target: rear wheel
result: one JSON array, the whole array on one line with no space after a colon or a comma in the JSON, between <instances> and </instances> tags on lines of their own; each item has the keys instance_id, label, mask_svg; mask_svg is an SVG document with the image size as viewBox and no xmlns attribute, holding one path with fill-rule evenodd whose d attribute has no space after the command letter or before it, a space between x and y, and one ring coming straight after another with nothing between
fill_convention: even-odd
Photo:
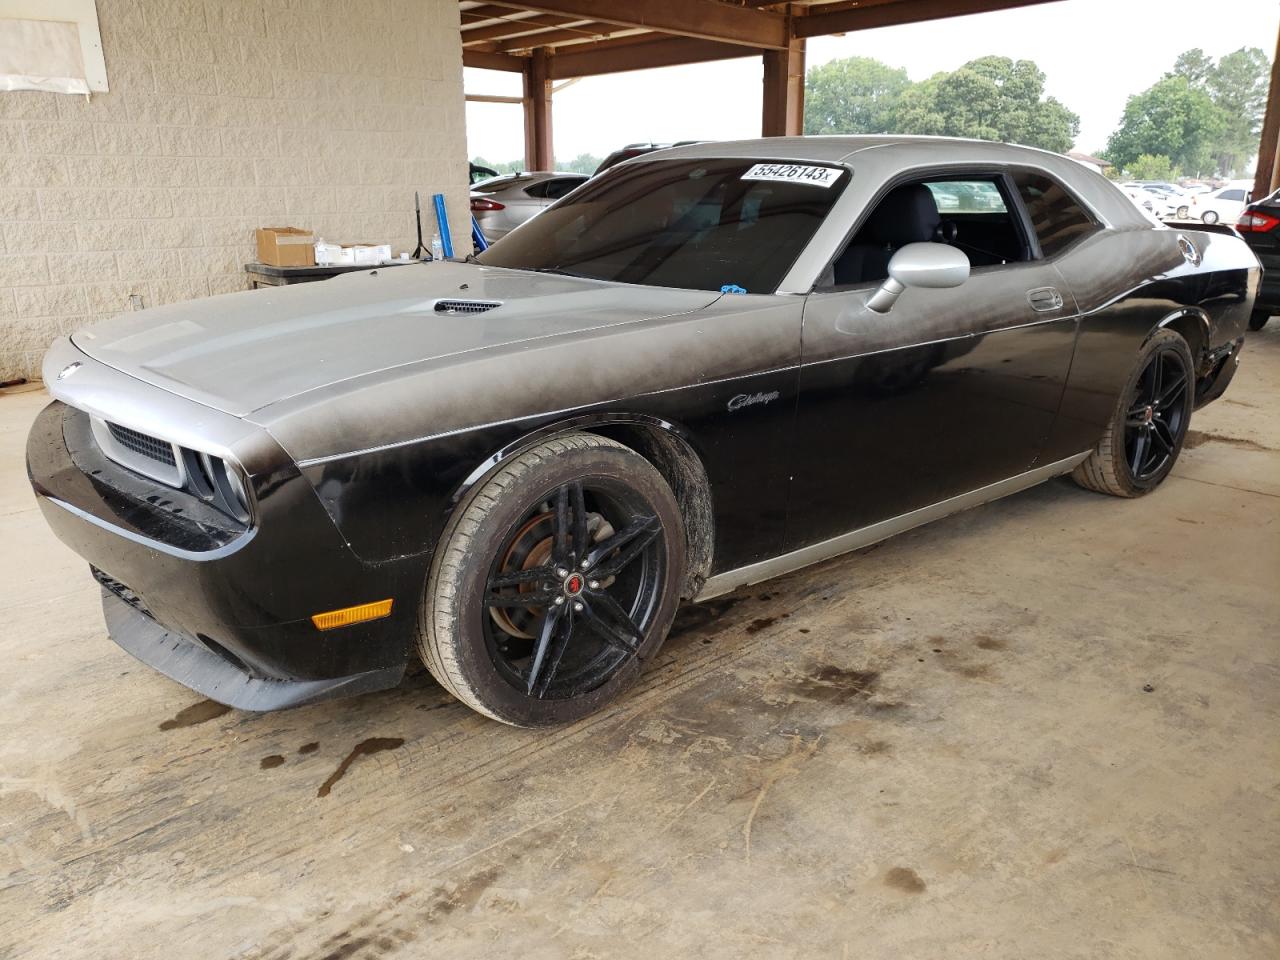
<instances>
[{"instance_id":1,"label":"rear wheel","mask_svg":"<svg viewBox=\"0 0 1280 960\"><path fill-rule=\"evenodd\" d=\"M498 720L518 726L544 726L574 721L606 704L637 679L644 663L660 648L675 613L685 566L685 539L677 501L660 473L639 454L611 440L589 434L571 434L541 443L503 465L458 512L442 538L422 604L418 644L424 663L441 684L469 706Z\"/></svg>"},{"instance_id":2,"label":"rear wheel","mask_svg":"<svg viewBox=\"0 0 1280 960\"><path fill-rule=\"evenodd\" d=\"M1141 496L1158 486L1171 470L1180 452L1190 420L1194 396L1193 362L1187 342L1173 330L1159 330L1142 348L1103 437L1089 457L1073 470L1072 477L1079 485L1095 491L1123 497Z\"/></svg>"},{"instance_id":3,"label":"rear wheel","mask_svg":"<svg viewBox=\"0 0 1280 960\"><path fill-rule=\"evenodd\" d=\"M1179 205L1176 211L1176 215L1178 219L1187 219L1189 215L1190 209L1188 205Z\"/></svg>"},{"instance_id":4,"label":"rear wheel","mask_svg":"<svg viewBox=\"0 0 1280 960\"><path fill-rule=\"evenodd\" d=\"M1271 315L1271 310L1254 310L1251 314L1248 324L1249 330L1254 331L1261 330L1267 323Z\"/></svg>"}]
</instances>

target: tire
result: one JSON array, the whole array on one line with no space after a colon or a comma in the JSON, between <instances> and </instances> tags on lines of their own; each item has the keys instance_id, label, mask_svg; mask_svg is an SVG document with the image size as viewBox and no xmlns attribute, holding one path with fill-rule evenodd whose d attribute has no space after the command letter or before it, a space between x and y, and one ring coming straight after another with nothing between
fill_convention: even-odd
<instances>
[{"instance_id":1,"label":"tire","mask_svg":"<svg viewBox=\"0 0 1280 960\"><path fill-rule=\"evenodd\" d=\"M1251 313L1248 323L1248 329L1251 331L1257 331L1262 329L1267 323L1271 315L1271 310L1256 310Z\"/></svg>"},{"instance_id":2,"label":"tire","mask_svg":"<svg viewBox=\"0 0 1280 960\"><path fill-rule=\"evenodd\" d=\"M578 433L556 437L528 449L501 466L456 512L442 535L425 588L416 643L427 669L455 697L486 716L515 726L537 727L571 723L603 707L634 682L664 641L679 602L686 564L685 532L675 495L656 468L632 449L600 436Z\"/></svg>"},{"instance_id":3,"label":"tire","mask_svg":"<svg viewBox=\"0 0 1280 960\"><path fill-rule=\"evenodd\" d=\"M1190 210L1189 206L1185 205L1179 205L1176 211L1176 217L1181 220L1184 220L1188 218Z\"/></svg>"},{"instance_id":4,"label":"tire","mask_svg":"<svg viewBox=\"0 0 1280 960\"><path fill-rule=\"evenodd\" d=\"M1175 464L1189 425L1194 399L1194 364L1187 342L1175 331L1164 329L1156 332L1142 347L1118 400L1110 422L1096 448L1071 474L1073 480L1086 489L1121 497L1138 497L1151 491L1161 483ZM1181 390L1177 391L1176 375L1182 376ZM1151 402L1153 397L1166 397L1167 401Z\"/></svg>"},{"instance_id":5,"label":"tire","mask_svg":"<svg viewBox=\"0 0 1280 960\"><path fill-rule=\"evenodd\" d=\"M1210 225L1216 224L1219 219L1218 213L1212 210L1207 210L1202 216L1203 223Z\"/></svg>"}]
</instances>

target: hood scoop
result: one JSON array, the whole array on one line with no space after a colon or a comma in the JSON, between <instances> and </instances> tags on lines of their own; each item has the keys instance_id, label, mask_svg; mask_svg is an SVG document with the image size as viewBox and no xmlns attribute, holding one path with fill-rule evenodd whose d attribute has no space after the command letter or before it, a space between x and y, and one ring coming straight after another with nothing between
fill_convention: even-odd
<instances>
[{"instance_id":1,"label":"hood scoop","mask_svg":"<svg viewBox=\"0 0 1280 960\"><path fill-rule=\"evenodd\" d=\"M433 309L437 313L449 315L476 314L486 312L502 305L502 301L457 299L440 299L435 302Z\"/></svg>"}]
</instances>

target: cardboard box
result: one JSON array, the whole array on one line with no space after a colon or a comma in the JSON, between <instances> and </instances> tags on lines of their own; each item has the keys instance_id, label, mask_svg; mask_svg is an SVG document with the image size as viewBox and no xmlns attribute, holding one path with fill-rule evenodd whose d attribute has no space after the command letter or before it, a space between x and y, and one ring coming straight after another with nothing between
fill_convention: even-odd
<instances>
[{"instance_id":1,"label":"cardboard box","mask_svg":"<svg viewBox=\"0 0 1280 960\"><path fill-rule=\"evenodd\" d=\"M314 234L310 231L292 227L268 227L256 229L257 253L259 262L277 266L315 266Z\"/></svg>"}]
</instances>

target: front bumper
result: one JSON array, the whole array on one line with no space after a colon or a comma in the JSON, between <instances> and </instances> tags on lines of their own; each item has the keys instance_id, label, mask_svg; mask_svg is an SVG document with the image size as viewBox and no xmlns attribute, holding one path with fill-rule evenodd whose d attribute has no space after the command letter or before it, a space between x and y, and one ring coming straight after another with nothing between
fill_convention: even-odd
<instances>
[{"instance_id":1,"label":"front bumper","mask_svg":"<svg viewBox=\"0 0 1280 960\"><path fill-rule=\"evenodd\" d=\"M101 456L89 435L86 414L55 400L36 418L27 445L28 472L41 509L55 535L89 562L103 587L108 632L121 647L166 675L218 701L246 710L269 710L396 685L403 674L424 571L420 557L369 565L353 554L304 477L294 469L279 469L271 476L254 478L258 490L257 519L239 527L193 496L146 481ZM309 619L314 613L390 597L394 600L391 617L323 633Z\"/></svg>"}]
</instances>

